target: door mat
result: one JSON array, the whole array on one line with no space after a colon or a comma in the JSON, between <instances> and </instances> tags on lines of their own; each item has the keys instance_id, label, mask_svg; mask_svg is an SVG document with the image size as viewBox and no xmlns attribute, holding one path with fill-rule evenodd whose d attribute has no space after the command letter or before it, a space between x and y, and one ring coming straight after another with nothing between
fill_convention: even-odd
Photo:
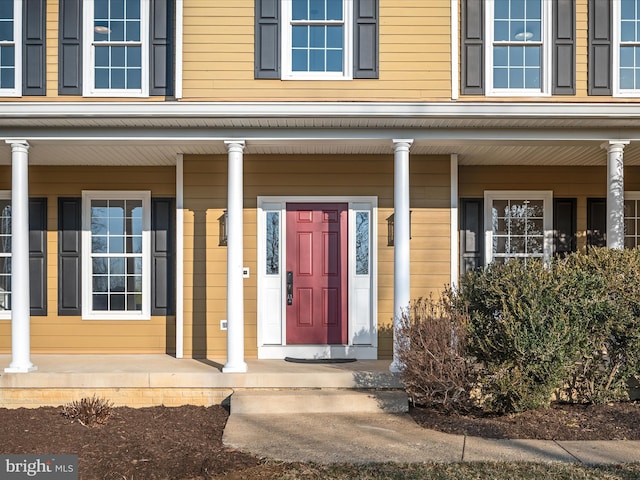
<instances>
[{"instance_id":1,"label":"door mat","mask_svg":"<svg viewBox=\"0 0 640 480\"><path fill-rule=\"evenodd\" d=\"M321 364L346 363L351 363L357 361L357 359L351 358L317 358L311 359L303 358L285 357L284 361L295 363Z\"/></svg>"}]
</instances>

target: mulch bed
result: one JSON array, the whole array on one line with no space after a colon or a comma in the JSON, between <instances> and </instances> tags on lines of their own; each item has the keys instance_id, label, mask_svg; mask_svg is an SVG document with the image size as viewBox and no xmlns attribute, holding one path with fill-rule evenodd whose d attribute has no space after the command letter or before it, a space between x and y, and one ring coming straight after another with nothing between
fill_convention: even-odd
<instances>
[{"instance_id":1,"label":"mulch bed","mask_svg":"<svg viewBox=\"0 0 640 480\"><path fill-rule=\"evenodd\" d=\"M416 422L424 427L450 433L493 438L563 440L640 440L640 402L621 402L601 405L571 405L559 403L552 404L550 408L509 415L494 415L477 412L466 415L448 414L433 408L412 408L410 413Z\"/></svg>"},{"instance_id":2,"label":"mulch bed","mask_svg":"<svg viewBox=\"0 0 640 480\"><path fill-rule=\"evenodd\" d=\"M221 406L202 407L184 406L180 407L156 407L135 409L124 407L113 408L113 414L104 425L92 428L73 422L62 414L62 408L47 407L35 409L0 409L0 454L79 454L80 479L133 479L266 479L279 478L292 466L266 461L225 447L222 443L222 434L229 413ZM626 439L640 440L640 404L630 402L596 406L578 406L554 405L549 409L507 416L467 415L447 415L434 409L412 408L410 413L417 422L425 427L452 433L498 438L530 438L563 440Z\"/></svg>"}]
</instances>

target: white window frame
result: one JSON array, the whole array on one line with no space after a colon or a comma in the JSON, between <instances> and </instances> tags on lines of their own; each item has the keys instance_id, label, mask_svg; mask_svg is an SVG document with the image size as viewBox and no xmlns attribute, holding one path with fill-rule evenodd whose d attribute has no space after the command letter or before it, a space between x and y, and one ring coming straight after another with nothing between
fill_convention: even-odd
<instances>
[{"instance_id":1,"label":"white window frame","mask_svg":"<svg viewBox=\"0 0 640 480\"><path fill-rule=\"evenodd\" d=\"M83 63L84 67L83 90L83 96L92 97L149 97L149 52L150 46L149 44L150 0L140 0L141 17L140 32L141 60L141 89L97 89L94 87L95 83L95 54L93 29L94 21L94 4L93 0L83 2L84 9L83 28ZM130 44L132 42L120 42L124 45Z\"/></svg>"},{"instance_id":2,"label":"white window frame","mask_svg":"<svg viewBox=\"0 0 640 480\"><path fill-rule=\"evenodd\" d=\"M637 220L640 220L640 210L638 209L640 206L640 191L630 191L624 193L624 201L631 200L636 202L636 213L634 217L628 217L625 215L624 217L625 225L628 218L633 218L636 222L636 231L633 237L635 237L637 245L634 248L640 247L640 222ZM626 244L627 233L625 228L624 237L625 235L625 242ZM625 244L624 248L628 248Z\"/></svg>"},{"instance_id":3,"label":"white window frame","mask_svg":"<svg viewBox=\"0 0 640 480\"><path fill-rule=\"evenodd\" d=\"M343 22L339 22L344 25L344 41L343 72L293 72L292 67L292 0L282 0L281 4L282 18L282 36L281 40L282 50L281 54L282 62L282 80L352 80L353 74L353 0L343 0ZM319 21L319 24L328 24L324 21ZM305 24L313 22L305 22Z\"/></svg>"},{"instance_id":4,"label":"white window frame","mask_svg":"<svg viewBox=\"0 0 640 480\"><path fill-rule=\"evenodd\" d=\"M378 230L377 222L378 198L366 196L325 196L314 197L300 196L264 197L257 197L257 253L258 267L257 278L258 286L257 305L258 327L258 359L281 359L287 356L298 357L339 358L350 357L362 359L376 359L378 343L377 331L378 303L377 268ZM348 334L347 345L286 345L286 299L284 293L286 289L286 203L348 203ZM266 220L268 212L280 212L279 235L280 235L279 274L266 274ZM369 269L367 274L356 274L355 230L356 216L357 212L369 212Z\"/></svg>"},{"instance_id":5,"label":"white window frame","mask_svg":"<svg viewBox=\"0 0 640 480\"><path fill-rule=\"evenodd\" d=\"M640 97L640 88L636 89L622 89L620 86L620 51L622 43L621 40L621 6L619 0L611 2L613 19L612 24L612 45L613 43L612 67L613 97ZM640 40L634 44L640 47Z\"/></svg>"},{"instance_id":6,"label":"white window frame","mask_svg":"<svg viewBox=\"0 0 640 480\"><path fill-rule=\"evenodd\" d=\"M520 190L507 190L503 191L484 191L484 214L485 236L485 267L494 261L492 248L493 242L492 209L492 204L493 200L509 200L516 199L539 200L543 200L543 226L544 230L543 249L543 261L546 265L550 262L553 254L553 191Z\"/></svg>"},{"instance_id":7,"label":"white window frame","mask_svg":"<svg viewBox=\"0 0 640 480\"><path fill-rule=\"evenodd\" d=\"M151 191L82 191L82 320L150 320L151 295ZM143 211L142 256L142 311L92 311L92 290L93 280L92 276L91 233L91 200L141 200Z\"/></svg>"},{"instance_id":8,"label":"white window frame","mask_svg":"<svg viewBox=\"0 0 640 480\"><path fill-rule=\"evenodd\" d=\"M542 0L542 26L541 30L542 38L541 45L542 51L541 70L541 89L493 88L493 74L494 64L493 49L496 44L512 45L521 43L515 42L494 42L494 0L486 0L485 11L485 30L486 34L485 49L485 79L487 96L551 96L552 72L552 1ZM530 44L524 41L520 44L525 45Z\"/></svg>"},{"instance_id":9,"label":"white window frame","mask_svg":"<svg viewBox=\"0 0 640 480\"><path fill-rule=\"evenodd\" d=\"M11 200L11 191L5 190L0 190L0 199L5 200ZM4 310L0 311L0 320L4 320L11 319L11 310ZM8 255L2 257L8 258L12 258L12 252L11 251Z\"/></svg>"},{"instance_id":10,"label":"white window frame","mask_svg":"<svg viewBox=\"0 0 640 480\"><path fill-rule=\"evenodd\" d=\"M22 95L22 22L22 0L13 0L14 8L14 37L13 41L8 41L0 42L1 45L14 46L15 57L14 80L14 88L0 88L0 97L14 97Z\"/></svg>"}]
</instances>

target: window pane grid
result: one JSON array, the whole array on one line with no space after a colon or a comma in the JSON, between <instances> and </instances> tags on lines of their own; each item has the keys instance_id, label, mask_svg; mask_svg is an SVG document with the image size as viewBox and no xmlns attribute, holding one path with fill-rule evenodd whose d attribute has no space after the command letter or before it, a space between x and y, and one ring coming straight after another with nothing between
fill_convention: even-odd
<instances>
[{"instance_id":1,"label":"window pane grid","mask_svg":"<svg viewBox=\"0 0 640 480\"><path fill-rule=\"evenodd\" d=\"M542 0L495 0L494 4L493 31L493 87L500 89L531 89L540 90L542 86L543 29Z\"/></svg>"},{"instance_id":2,"label":"window pane grid","mask_svg":"<svg viewBox=\"0 0 640 480\"><path fill-rule=\"evenodd\" d=\"M0 200L0 312L11 311L11 204L10 200Z\"/></svg>"},{"instance_id":3,"label":"window pane grid","mask_svg":"<svg viewBox=\"0 0 640 480\"><path fill-rule=\"evenodd\" d=\"M14 5L13 0L7 0L2 2L0 9L0 89L11 89L15 88L15 75L16 71L15 58Z\"/></svg>"},{"instance_id":4,"label":"window pane grid","mask_svg":"<svg viewBox=\"0 0 640 480\"><path fill-rule=\"evenodd\" d=\"M97 311L142 311L142 277L143 273L142 262L142 200L91 200L91 211L92 301L92 310Z\"/></svg>"},{"instance_id":5,"label":"window pane grid","mask_svg":"<svg viewBox=\"0 0 640 480\"><path fill-rule=\"evenodd\" d=\"M624 209L624 230L625 234L624 243L625 248L637 248L639 245L640 234L639 230L640 226L640 212L638 209L640 206L640 200L625 200Z\"/></svg>"},{"instance_id":6,"label":"window pane grid","mask_svg":"<svg viewBox=\"0 0 640 480\"><path fill-rule=\"evenodd\" d=\"M293 0L291 26L292 72L342 72L344 68L344 21L342 0Z\"/></svg>"},{"instance_id":7,"label":"window pane grid","mask_svg":"<svg viewBox=\"0 0 640 480\"><path fill-rule=\"evenodd\" d=\"M141 27L141 0L97 0L94 5L93 43L94 53L94 88L106 90L140 90L142 86L142 50Z\"/></svg>"},{"instance_id":8,"label":"window pane grid","mask_svg":"<svg viewBox=\"0 0 640 480\"><path fill-rule=\"evenodd\" d=\"M625 90L634 90L640 88L640 0L622 0L620 6L620 35L619 58L619 88Z\"/></svg>"},{"instance_id":9,"label":"window pane grid","mask_svg":"<svg viewBox=\"0 0 640 480\"><path fill-rule=\"evenodd\" d=\"M493 228L492 249L493 257L498 261L502 262L509 258L544 258L544 233L543 200L508 200L494 200L492 204L492 218Z\"/></svg>"}]
</instances>

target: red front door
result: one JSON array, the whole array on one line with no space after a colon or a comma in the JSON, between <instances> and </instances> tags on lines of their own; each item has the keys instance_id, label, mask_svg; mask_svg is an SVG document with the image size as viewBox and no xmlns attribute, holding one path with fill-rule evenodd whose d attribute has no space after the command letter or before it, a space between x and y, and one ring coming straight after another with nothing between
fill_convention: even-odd
<instances>
[{"instance_id":1,"label":"red front door","mask_svg":"<svg viewBox=\"0 0 640 480\"><path fill-rule=\"evenodd\" d=\"M340 203L293 203L287 205L286 261L287 283L286 332L287 344L347 344L347 221L348 205Z\"/></svg>"}]
</instances>

